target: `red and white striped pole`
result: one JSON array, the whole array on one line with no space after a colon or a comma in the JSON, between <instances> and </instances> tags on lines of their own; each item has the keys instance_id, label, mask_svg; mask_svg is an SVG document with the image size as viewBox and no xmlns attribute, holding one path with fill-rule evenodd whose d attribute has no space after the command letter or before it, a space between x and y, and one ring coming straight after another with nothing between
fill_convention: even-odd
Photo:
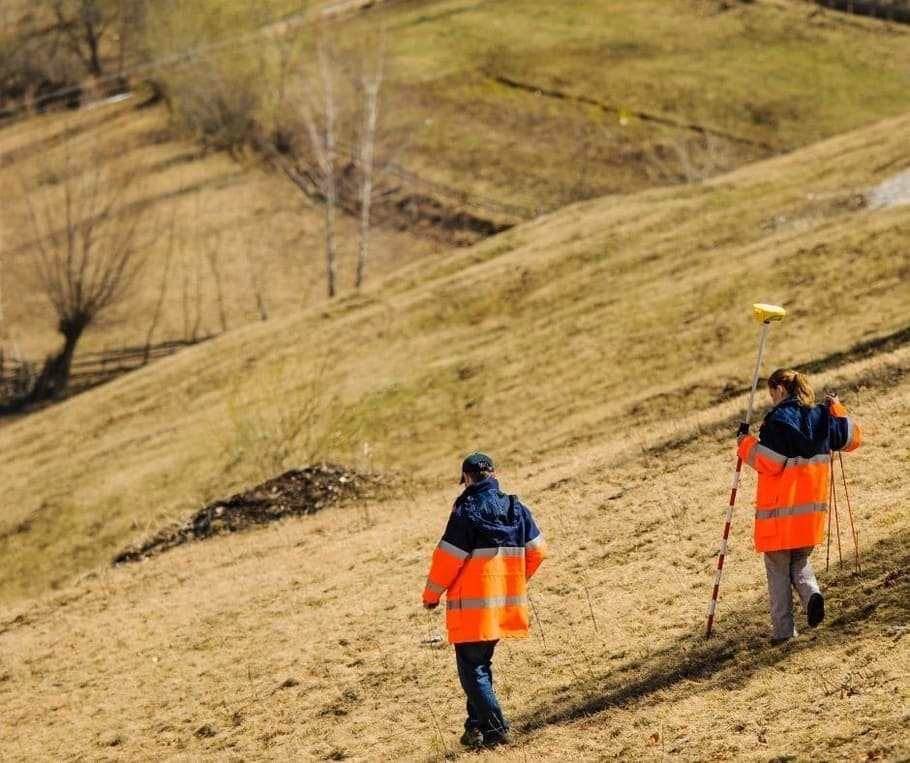
<instances>
[{"instance_id":1,"label":"red and white striped pole","mask_svg":"<svg viewBox=\"0 0 910 763\"><path fill-rule=\"evenodd\" d=\"M738 457L734 473L723 533L720 546L712 595L707 614L706 637L710 637L713 624L727 547L730 530L732 525L733 513L742 466L742 459ZM753 309L753 314L762 324L762 328L758 354L752 382L745 420L738 431L743 434L747 433L752 413L755 393L760 372L763 351L768 328L771 322L781 320L787 312L781 307L765 304L754 304Z\"/></svg>"},{"instance_id":2,"label":"red and white striped pole","mask_svg":"<svg viewBox=\"0 0 910 763\"><path fill-rule=\"evenodd\" d=\"M738 457L734 474L726 518L717 561L717 566L710 604L707 615L706 638L710 636L712 628L725 558L728 539L732 523L733 512L742 464L742 459Z\"/></svg>"}]
</instances>

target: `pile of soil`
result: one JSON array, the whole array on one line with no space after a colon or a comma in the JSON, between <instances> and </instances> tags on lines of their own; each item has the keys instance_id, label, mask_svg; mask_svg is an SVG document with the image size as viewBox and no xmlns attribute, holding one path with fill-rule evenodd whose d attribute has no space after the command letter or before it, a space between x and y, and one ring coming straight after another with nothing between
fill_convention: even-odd
<instances>
[{"instance_id":1,"label":"pile of soil","mask_svg":"<svg viewBox=\"0 0 910 763\"><path fill-rule=\"evenodd\" d=\"M363 497L386 481L376 475L362 474L338 465L324 463L297 470L292 470L226 500L216 501L197 512L190 520L179 526L165 528L150 540L139 546L126 549L114 558L113 565L143 560L185 543L239 531L286 517L308 515L355 498Z\"/></svg>"}]
</instances>

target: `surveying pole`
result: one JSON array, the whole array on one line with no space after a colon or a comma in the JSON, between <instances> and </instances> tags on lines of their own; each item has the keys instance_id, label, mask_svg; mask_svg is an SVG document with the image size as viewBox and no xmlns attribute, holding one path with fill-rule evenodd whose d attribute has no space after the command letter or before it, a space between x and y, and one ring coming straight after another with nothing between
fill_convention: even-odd
<instances>
[{"instance_id":1,"label":"surveying pole","mask_svg":"<svg viewBox=\"0 0 910 763\"><path fill-rule=\"evenodd\" d=\"M753 305L753 315L762 325L758 354L752 381L745 419L740 426L738 434L747 434L753 408L755 393L760 372L763 351L768 328L772 322L782 320L786 313L784 308L768 304L758 303ZM732 523L733 513L743 460L737 456L730 497L718 557L717 566L710 604L708 611L705 637L710 637L713 623L729 535Z\"/></svg>"}]
</instances>

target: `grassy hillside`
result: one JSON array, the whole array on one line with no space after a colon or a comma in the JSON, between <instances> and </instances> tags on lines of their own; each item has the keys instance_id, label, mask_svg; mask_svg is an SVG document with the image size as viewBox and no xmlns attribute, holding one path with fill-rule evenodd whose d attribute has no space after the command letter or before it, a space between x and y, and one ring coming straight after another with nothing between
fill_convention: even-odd
<instances>
[{"instance_id":1,"label":"grassy hillside","mask_svg":"<svg viewBox=\"0 0 910 763\"><path fill-rule=\"evenodd\" d=\"M434 475L467 440L539 458L623 421L627 427L672 426L679 412L710 406L741 389L755 329L743 316L744 307L759 299L787 305L794 317L776 336L777 363L817 364L855 344L880 341L906 330L907 259L903 249L908 207L871 211L856 206L862 193L901 169L903 118L699 185L587 202L442 259L418 264L364 297L238 331L130 379L123 379L63 408L4 427L7 528L28 524L24 537L10 536L3 585L33 591L105 558L137 527L153 526L264 474L272 449L287 449L279 418L308 416L298 446L323 445L310 455L349 461L360 459L366 442L374 464ZM75 552L60 524L90 535L93 541ZM39 561L33 558L33 543L46 548Z\"/></svg>"},{"instance_id":2,"label":"grassy hillside","mask_svg":"<svg viewBox=\"0 0 910 763\"><path fill-rule=\"evenodd\" d=\"M710 0L577 4L386 0L357 13L338 14L327 30L340 60L354 66L381 28L385 61L377 153L384 166L367 278L372 279L440 250L439 240L475 241L478 231L458 229L466 217L497 225L513 224L578 200L700 179L906 111L910 82L910 29L837 13L794 0L733 3ZM139 95L131 102L77 113L49 114L0 128L0 191L13 202L0 209L3 311L0 337L9 356L15 342L25 356L39 359L58 345L54 319L32 276L34 235L24 218L20 178L48 172L62 161L55 139L69 129L81 151L99 150L98 161L140 169L137 203L148 205L144 220L159 232L137 298L85 334L81 351L144 343L162 284L168 284L156 339L222 331L216 279L220 280L228 329L259 319L253 280L258 276L270 317L322 303L326 291L321 209L303 199L290 182L247 152L232 158L176 136L165 106L138 108ZM142 73L167 85L180 76L207 94L206 78L256 82L254 120L266 134L274 125L275 60L295 53L293 71L303 74L312 63L314 2L296 18L289 3L274 1L249 14L233 8L250 25L259 17L266 32L237 34L236 46L218 42L222 18L199 19L204 3L185 4L185 18L165 13L172 25L151 35ZM352 292L356 242L356 221L344 214L339 221L339 289ZM195 45L201 52L175 69L165 62ZM291 17L282 36L268 20ZM341 136L348 140L351 122L341 114ZM218 278L209 263L212 251L218 255ZM339 93L350 71L339 72Z\"/></svg>"},{"instance_id":3,"label":"grassy hillside","mask_svg":"<svg viewBox=\"0 0 910 763\"><path fill-rule=\"evenodd\" d=\"M908 29L872 23L797 2L775 0L751 3L684 0L624 3L477 3L447 0L433 3L391 3L366 17L367 23L388 23L388 47L398 65L387 96L393 105L393 125L412 134L408 161L458 187L534 209L553 209L569 201L709 175L761 156L792 149L904 110L907 104Z\"/></svg>"},{"instance_id":4,"label":"grassy hillside","mask_svg":"<svg viewBox=\"0 0 910 763\"><path fill-rule=\"evenodd\" d=\"M259 320L258 290L268 317L276 317L326 300L323 212L254 156L233 158L224 153L208 152L189 140L174 137L164 106L144 106L141 92L131 100L76 113L53 114L0 129L0 188L9 202L0 214L3 227L2 270L3 319L0 334L9 358L14 341L26 357L40 359L60 345L51 308L36 279L35 234L23 199L24 189L31 189L31 203L40 216L52 210L43 191L33 189L32 176L53 173L83 154L113 169L135 168L138 174L127 190L133 203L143 207L142 222L148 258L141 280L123 303L86 332L79 351L142 345L154 324L155 305L161 300L161 317L151 338L156 341L222 333L221 307L228 330ZM366 280L441 249L432 238L394 229L376 229L372 235ZM338 280L344 291L352 291L356 258L356 220L342 216L338 224Z\"/></svg>"},{"instance_id":5,"label":"grassy hillside","mask_svg":"<svg viewBox=\"0 0 910 763\"><path fill-rule=\"evenodd\" d=\"M534 210L551 210L580 199L708 176L763 156L787 151L906 110L910 49L908 28L832 12L795 0L761 0L747 3L710 0L649 0L552 4L541 0L523 3L440 0L433 2L384 2L340 23L332 42L355 55L369 31L382 27L388 67L384 93L386 151L414 170L461 190Z\"/></svg>"},{"instance_id":6,"label":"grassy hillside","mask_svg":"<svg viewBox=\"0 0 910 763\"><path fill-rule=\"evenodd\" d=\"M442 629L439 615L420 612L418 599L429 557L454 494L458 458L476 446L495 454L503 484L532 505L554 552L533 585L534 636L501 648L496 679L523 744L496 759L906 759L907 653L904 640L910 600L907 551L908 369L907 322L910 206L866 210L862 195L906 167L906 115L695 185L604 198L574 205L465 250L414 264L363 296L243 329L0 430L3 482L0 695L9 756L15 758L438 759L457 753L461 705L450 651L423 644ZM764 368L791 364L810 371L818 389L836 388L864 427L867 444L845 463L864 565L854 576L849 535L843 534L844 561L824 573L824 549L815 557L831 612L825 625L784 650L768 646L763 572L748 537L752 475L746 474L713 640L701 636L732 467L733 435L744 408L759 333L748 307L757 300L784 304L789 318L771 330ZM305 460L312 454L360 468L399 472L406 485L398 493L238 536L183 547L144 564L109 569L114 552L208 502ZM295 416L304 424L289 453L286 434Z\"/></svg>"},{"instance_id":7,"label":"grassy hillside","mask_svg":"<svg viewBox=\"0 0 910 763\"><path fill-rule=\"evenodd\" d=\"M0 424L0 760L440 760L458 757L463 703L440 612L425 613L418 602L430 556L455 496L459 458L476 447L494 454L503 486L531 505L552 551L532 586L532 637L498 648L495 680L520 746L477 756L489 760L907 760L910 497L910 343L910 204L870 208L869 191L908 170L910 47L907 28L838 14L796 0L544 3L384 0L336 17L334 39L341 60L383 27L387 58L381 149L385 157L450 190L441 219L376 224L367 290L352 293L355 220L340 218L342 299L325 301L321 211L251 151L213 152L176 133L166 108L137 96L123 103L23 120L0 128L1 345L36 357L56 346L53 319L30 278L32 235L16 200L24 178L57 175L65 150L84 156L103 146L105 166L142 168L130 197L160 231L135 300L85 335L83 350L143 341L165 283L158 338L220 332L219 283L228 329L215 339L43 411ZM836 389L864 430L865 446L843 459L862 560L855 559L844 492L829 543L813 557L829 609L826 623L785 647L771 647L762 559L750 549L752 471L744 472L712 640L702 636L734 462L734 433L745 408L760 333L749 308L757 300L785 305L789 316L770 328L763 371L789 364L809 373L818 390ZM175 548L142 563L110 566L115 554L193 516L201 507L292 469L325 460L379 476L383 490L316 514ZM447 214L500 215L500 204L519 205L512 229L468 247L447 249ZM393 175L396 199L440 192ZM260 278L270 319L259 321L254 279ZM755 418L769 405L760 385Z\"/></svg>"}]
</instances>

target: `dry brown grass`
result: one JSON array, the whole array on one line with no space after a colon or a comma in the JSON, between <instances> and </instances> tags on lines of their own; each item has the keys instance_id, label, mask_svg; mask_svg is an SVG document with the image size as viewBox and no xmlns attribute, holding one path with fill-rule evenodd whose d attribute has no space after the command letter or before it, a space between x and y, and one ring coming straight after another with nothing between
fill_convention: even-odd
<instances>
[{"instance_id":1,"label":"dry brown grass","mask_svg":"<svg viewBox=\"0 0 910 763\"><path fill-rule=\"evenodd\" d=\"M910 53L908 28L824 11L798 0L763 0L753 3L677 0L552 5L545 1L476 3L471 0L441 0L432 3L374 2L364 13L334 17L339 59L353 61L382 28L387 52L379 156L462 192L531 209L556 209L569 201L711 175L744 162L814 142L902 111ZM163 108L135 112L131 103L76 115L47 115L0 130L0 194L14 201L18 194L17 175L41 155L54 162L53 137L65 129L82 130L81 143L116 144L120 163L147 168L143 190L151 218L165 231L174 219L178 231L164 313L154 338L179 338L194 332L203 334L221 331L214 279L204 254L213 246L219 251L229 328L258 320L250 273L261 271L267 307L273 317L317 303L326 294L320 212L303 204L288 182L248 160L237 163L220 153L201 156L196 145L171 138ZM18 218L19 206L9 202L0 209L5 317L0 334L9 355L13 340L27 357L40 358L58 346L52 314L28 277L29 230ZM167 236L158 242L139 299L85 334L81 351L144 342L160 286ZM387 230L374 238L368 279L439 251L427 238ZM205 4L186 4L191 23L176 22L174 35L146 52L154 60L194 42L195 23L207 39L224 20L198 21ZM327 2L299 4L274 0L249 8L240 3L222 4L232 19L242 15L252 25L298 10L307 19ZM339 284L348 291L353 281L354 225L342 221ZM274 28L268 35L246 35L237 56L257 50L265 62L276 57ZM210 76L206 65L184 70L189 78ZM710 140L698 129L674 128L676 122L712 131ZM290 24L288 31L306 33L309 24ZM498 220L498 214L482 208L470 210ZM269 74L262 72L261 88L270 89ZM256 114L263 125L270 124L271 114ZM336 9L362 5L331 3ZM164 78L168 67L151 70Z\"/></svg>"},{"instance_id":2,"label":"dry brown grass","mask_svg":"<svg viewBox=\"0 0 910 763\"><path fill-rule=\"evenodd\" d=\"M860 577L836 565L825 575L822 552L815 561L829 601L829 621L789 649L768 647L762 570L748 543L748 490L740 506L713 640L701 638L731 453L727 431L663 453L659 460L607 438L566 452L534 468L503 465L502 480L532 503L554 551L532 590L536 618L532 640L500 647L496 678L521 740L520 749L481 757L506 760L705 759L767 760L788 755L800 759L901 759L908 752L903 736L907 669L906 482L892 478L894 462L907 459L907 440L882 445L908 423L905 384L852 403L867 432L868 446L847 461L866 569ZM442 627L439 615L420 612L417 601L428 552L440 530L453 487L448 485L370 507L352 507L168 553L154 562L114 570L99 568L64 590L5 610L0 686L9 759L389 759L434 760L455 752L461 706L450 651L420 643ZM907 367L907 351L840 369L848 380L874 374L888 362Z\"/></svg>"},{"instance_id":3,"label":"dry brown grass","mask_svg":"<svg viewBox=\"0 0 910 763\"><path fill-rule=\"evenodd\" d=\"M0 719L4 728L3 760L441 759L457 755L462 705L450 650L421 644L441 629L441 617L418 608L428 558L455 492L456 461L467 449L487 447L497 456L503 485L528 500L553 550L533 584L534 636L499 648L496 678L506 710L520 734L520 747L477 757L502 760L907 759L909 564L907 549L909 438L906 239L910 206L871 212L850 201L906 166L905 116L699 185L582 203L466 250L414 265L365 296L250 326L0 430L4 495L0 534ZM758 300L785 304L791 313L770 335L765 365L811 366L818 389L837 387L866 432L866 445L846 462L865 566L861 576L815 555L830 610L827 622L787 649L769 647L763 572L748 538L752 474L745 475L712 641L702 640L704 620L733 463L733 435L744 406L759 333L748 306ZM301 405L313 395L313 383L336 399L346 425L326 456L362 468L401 471L410 485L403 494L172 551L148 563L111 569L106 562L126 544L254 479L254 463L233 463L222 442L237 433L228 414L232 390L247 389L251 416L279 397Z\"/></svg>"}]
</instances>

